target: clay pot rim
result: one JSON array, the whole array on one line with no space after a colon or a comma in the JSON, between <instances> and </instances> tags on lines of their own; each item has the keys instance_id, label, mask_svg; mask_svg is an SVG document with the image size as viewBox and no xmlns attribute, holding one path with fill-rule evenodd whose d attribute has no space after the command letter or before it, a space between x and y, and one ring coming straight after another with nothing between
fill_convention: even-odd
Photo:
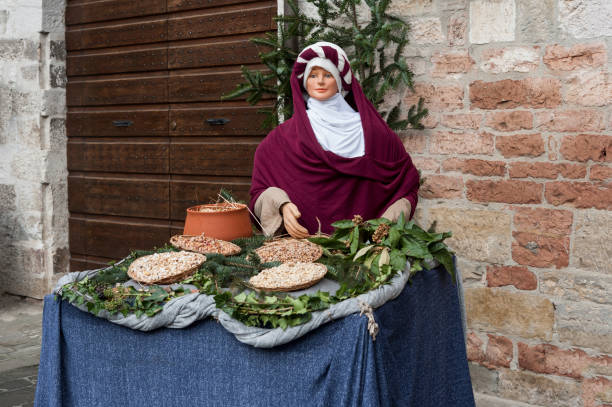
<instances>
[{"instance_id":1,"label":"clay pot rim","mask_svg":"<svg viewBox=\"0 0 612 407\"><path fill-rule=\"evenodd\" d=\"M187 212L196 214L201 215L211 215L215 216L216 215L233 213L245 210L247 207L247 205L239 203L233 203L231 204L224 202L220 203L208 204L203 204L197 205L187 208ZM230 205L236 205L240 208L234 208L228 209L221 211L207 212L203 212L199 211L199 208L204 207L220 207L218 206L226 207Z\"/></svg>"}]
</instances>

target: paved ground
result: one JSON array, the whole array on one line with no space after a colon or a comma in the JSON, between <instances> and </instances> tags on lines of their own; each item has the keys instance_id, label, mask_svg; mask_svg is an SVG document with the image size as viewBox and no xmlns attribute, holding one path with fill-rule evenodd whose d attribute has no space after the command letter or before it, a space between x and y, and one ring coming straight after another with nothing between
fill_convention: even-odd
<instances>
[{"instance_id":1,"label":"paved ground","mask_svg":"<svg viewBox=\"0 0 612 407\"><path fill-rule=\"evenodd\" d=\"M40 353L42 312L42 301L5 294L0 294L0 406L4 407L21 406L32 406L33 404Z\"/></svg>"}]
</instances>

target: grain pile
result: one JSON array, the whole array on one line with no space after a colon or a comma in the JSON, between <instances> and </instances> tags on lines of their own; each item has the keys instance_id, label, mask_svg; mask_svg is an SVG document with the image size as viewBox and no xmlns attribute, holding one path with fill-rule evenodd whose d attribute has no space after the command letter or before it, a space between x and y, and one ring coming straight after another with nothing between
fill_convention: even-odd
<instances>
[{"instance_id":1,"label":"grain pile","mask_svg":"<svg viewBox=\"0 0 612 407\"><path fill-rule=\"evenodd\" d=\"M170 239L170 243L175 247L183 250L187 250L202 253L216 253L228 256L236 255L241 251L240 247L232 243L223 240L205 236L203 235L175 235Z\"/></svg>"},{"instance_id":2,"label":"grain pile","mask_svg":"<svg viewBox=\"0 0 612 407\"><path fill-rule=\"evenodd\" d=\"M137 281L146 284L168 284L183 280L192 274L198 269L200 265L206 261L206 257L202 254L184 251L179 252L172 252L158 253L141 257L133 261L128 270L128 276Z\"/></svg>"},{"instance_id":3,"label":"grain pile","mask_svg":"<svg viewBox=\"0 0 612 407\"><path fill-rule=\"evenodd\" d=\"M284 263L279 266L263 270L257 275L251 278L249 282L254 288L265 291L291 291L309 287L320 281L325 275L327 271L326 267L322 264L316 263L289 262Z\"/></svg>"},{"instance_id":4,"label":"grain pile","mask_svg":"<svg viewBox=\"0 0 612 407\"><path fill-rule=\"evenodd\" d=\"M319 246L306 240L301 240L290 238L286 238L264 243L266 244L255 250L263 263L276 261L284 263L287 262L294 262L309 263L318 260L322 255L322 248Z\"/></svg>"}]
</instances>

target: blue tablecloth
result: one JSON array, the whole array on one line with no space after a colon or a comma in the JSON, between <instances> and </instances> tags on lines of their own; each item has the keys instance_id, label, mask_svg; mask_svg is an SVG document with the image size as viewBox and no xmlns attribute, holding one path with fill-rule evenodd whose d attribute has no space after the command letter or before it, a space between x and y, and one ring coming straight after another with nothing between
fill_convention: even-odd
<instances>
[{"instance_id":1,"label":"blue tablecloth","mask_svg":"<svg viewBox=\"0 0 612 407\"><path fill-rule=\"evenodd\" d=\"M381 406L452 407L475 406L467 363L456 287L444 270L420 272L398 298L377 309L374 314L381 329L374 343L367 330L367 319L357 314L327 324L291 343L271 349L257 349L239 342L213 320L204 320L185 329L161 329L146 333L125 328L95 317L51 296L45 298L42 347L35 406L288 406Z\"/></svg>"}]
</instances>

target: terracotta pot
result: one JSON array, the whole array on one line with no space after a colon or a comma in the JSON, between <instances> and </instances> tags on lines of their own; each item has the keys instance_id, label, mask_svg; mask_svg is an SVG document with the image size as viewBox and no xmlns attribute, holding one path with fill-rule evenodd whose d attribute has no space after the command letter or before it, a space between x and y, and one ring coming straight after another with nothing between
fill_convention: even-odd
<instances>
[{"instance_id":1,"label":"terracotta pot","mask_svg":"<svg viewBox=\"0 0 612 407\"><path fill-rule=\"evenodd\" d=\"M219 203L215 204L198 205L187 209L187 214L183 233L187 235L199 235L203 233L207 236L228 241L241 237L248 237L252 235L252 229L248 210L245 204L239 204ZM208 209L211 211L202 211L202 209Z\"/></svg>"}]
</instances>

